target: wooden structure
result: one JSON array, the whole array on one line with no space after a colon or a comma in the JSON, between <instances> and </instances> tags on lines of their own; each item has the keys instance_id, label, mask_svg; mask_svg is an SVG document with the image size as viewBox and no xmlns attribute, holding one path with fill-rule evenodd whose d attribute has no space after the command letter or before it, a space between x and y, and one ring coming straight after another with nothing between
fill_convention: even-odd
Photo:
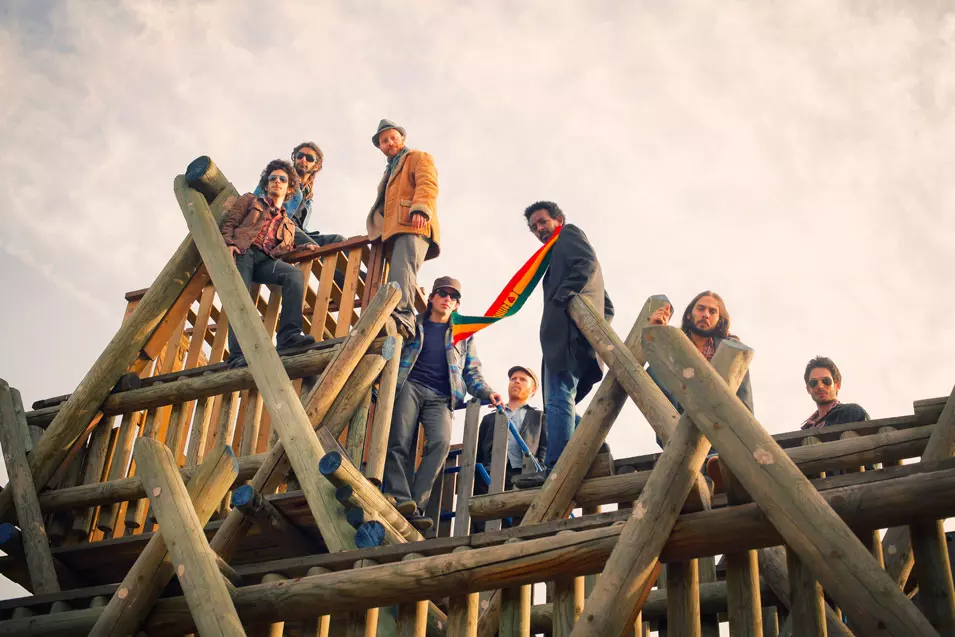
<instances>
[{"instance_id":1,"label":"wooden structure","mask_svg":"<svg viewBox=\"0 0 955 637\"><path fill-rule=\"evenodd\" d=\"M389 319L399 291L384 283L387 269L383 246L362 236L300 255L297 262L308 282L303 308L306 328L319 343L280 358L271 344L282 300L276 289L244 289L214 225L237 192L208 158L199 158L175 182L175 193L191 232L149 289L127 295L126 320L76 391L23 408L17 391L0 381L0 441L11 481L0 495L0 571L34 594L0 602L0 635L162 635L211 634L463 636L714 635L725 621L731 635L955 635L955 606L949 545L941 521L955 514L955 403L951 397L917 401L912 415L770 436L734 396L754 352L726 341L710 365L674 327L647 327L649 315L667 299L651 296L624 340L582 299L572 299L569 312L609 369L554 471L541 489L503 491L504 446L496 434L492 467L477 467L475 460L480 404L468 404L462 444L453 447L428 509L435 526L424 536L401 516L379 490L402 341ZM662 453L616 459L598 450L627 400L634 401L665 446ZM230 370L224 364L229 329L235 329L250 367ZM715 492L700 468L711 447L719 453L723 488ZM649 361L686 410L679 415L643 370ZM471 495L482 470L490 475L488 495Z\"/></svg>"}]
</instances>

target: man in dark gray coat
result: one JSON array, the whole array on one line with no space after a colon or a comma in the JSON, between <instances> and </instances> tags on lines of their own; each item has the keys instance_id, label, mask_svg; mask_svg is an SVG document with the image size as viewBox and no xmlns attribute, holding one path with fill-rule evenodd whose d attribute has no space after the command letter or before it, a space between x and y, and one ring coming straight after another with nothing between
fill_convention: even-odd
<instances>
[{"instance_id":1,"label":"man in dark gray coat","mask_svg":"<svg viewBox=\"0 0 955 637\"><path fill-rule=\"evenodd\" d=\"M523 488L539 486L556 463L576 427L575 403L583 398L603 375L593 349L567 313L568 303L575 294L585 297L609 320L613 313L613 306L605 292L602 271L593 247L584 232L575 225L567 224L563 211L554 202L540 201L526 207L524 214L530 230L545 245L556 232L560 233L551 251L550 265L543 278L544 307L540 327L540 336L543 358L543 385L548 441L544 472L523 475L517 485Z\"/></svg>"}]
</instances>

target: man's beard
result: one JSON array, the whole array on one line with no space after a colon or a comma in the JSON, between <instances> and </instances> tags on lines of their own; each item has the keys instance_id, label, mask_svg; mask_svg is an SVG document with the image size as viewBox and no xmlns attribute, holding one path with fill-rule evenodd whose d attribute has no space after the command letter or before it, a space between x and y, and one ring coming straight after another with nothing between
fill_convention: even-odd
<instances>
[{"instance_id":1,"label":"man's beard","mask_svg":"<svg viewBox=\"0 0 955 637\"><path fill-rule=\"evenodd\" d=\"M708 330L704 330L698 327L695 323L692 322L688 325L691 332L697 335L705 337L711 337L717 334L717 330L720 328L719 323L715 326Z\"/></svg>"},{"instance_id":2,"label":"man's beard","mask_svg":"<svg viewBox=\"0 0 955 637\"><path fill-rule=\"evenodd\" d=\"M303 169L302 169L297 166L296 165L295 169L300 179L306 177L309 173Z\"/></svg>"},{"instance_id":3,"label":"man's beard","mask_svg":"<svg viewBox=\"0 0 955 637\"><path fill-rule=\"evenodd\" d=\"M838 398L830 398L828 397L824 399L820 399L813 395L812 397L817 406L824 406L831 403L835 402Z\"/></svg>"}]
</instances>

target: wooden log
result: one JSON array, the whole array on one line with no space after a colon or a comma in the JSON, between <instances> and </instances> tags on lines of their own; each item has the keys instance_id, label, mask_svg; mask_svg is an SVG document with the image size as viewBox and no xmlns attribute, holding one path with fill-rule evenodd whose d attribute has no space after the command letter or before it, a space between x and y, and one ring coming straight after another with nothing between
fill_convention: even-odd
<instances>
[{"instance_id":1,"label":"wooden log","mask_svg":"<svg viewBox=\"0 0 955 637\"><path fill-rule=\"evenodd\" d=\"M110 484L125 477L137 431L138 425L141 419L141 413L128 413L122 417L108 473L108 480ZM118 501L111 506L102 510L97 521L98 528L108 536L111 536L120 522L120 505Z\"/></svg>"},{"instance_id":2,"label":"wooden log","mask_svg":"<svg viewBox=\"0 0 955 637\"><path fill-rule=\"evenodd\" d=\"M269 411L272 425L278 433L326 544L333 551L346 550L354 547L353 538L342 512L334 500L333 490L318 473L313 459L324 455L324 450L315 435L307 412L300 400L261 321L206 203L197 192L186 188L182 181L177 181L176 192L185 218L224 306L229 313L231 325L241 345L257 386Z\"/></svg>"},{"instance_id":3,"label":"wooden log","mask_svg":"<svg viewBox=\"0 0 955 637\"><path fill-rule=\"evenodd\" d=\"M21 531L11 523L0 523L0 548L6 555L11 564L10 569L5 569L4 575L24 588L30 590L32 586L24 552L23 537ZM54 555L53 561L58 583L62 589L73 589L86 587L90 584L79 577Z\"/></svg>"},{"instance_id":4,"label":"wooden log","mask_svg":"<svg viewBox=\"0 0 955 637\"><path fill-rule=\"evenodd\" d=\"M502 637L530 637L530 625L531 597L532 589L531 585L527 584L522 586L505 588L501 592L501 610L498 635Z\"/></svg>"},{"instance_id":5,"label":"wooden log","mask_svg":"<svg viewBox=\"0 0 955 637\"><path fill-rule=\"evenodd\" d=\"M762 637L763 631L761 612L762 604L760 592L758 559L756 550L726 553L727 611L731 631L734 636L745 637ZM735 479L729 469L725 468L722 473L730 504L740 504L749 499L743 488Z\"/></svg>"},{"instance_id":6,"label":"wooden log","mask_svg":"<svg viewBox=\"0 0 955 637\"><path fill-rule=\"evenodd\" d=\"M463 537L470 534L471 520L469 505L474 486L481 403L479 399L472 399L468 404L466 409L459 471L457 485L457 498L455 510L453 537ZM462 601L463 609L467 608L466 604Z\"/></svg>"},{"instance_id":7,"label":"wooden log","mask_svg":"<svg viewBox=\"0 0 955 637\"><path fill-rule=\"evenodd\" d=\"M428 603L426 599L413 602L409 602L398 605L398 612L396 637L426 637L427 627ZM407 561L422 558L423 556L417 553L410 553L403 558L403 561Z\"/></svg>"},{"instance_id":8,"label":"wooden log","mask_svg":"<svg viewBox=\"0 0 955 637\"><path fill-rule=\"evenodd\" d=\"M349 421L346 448L348 456L353 459L357 466L361 468L364 455L368 428L368 419L372 404L372 392L370 388L360 400Z\"/></svg>"},{"instance_id":9,"label":"wooden log","mask_svg":"<svg viewBox=\"0 0 955 637\"><path fill-rule=\"evenodd\" d=\"M209 546L185 485L182 481L172 454L162 443L145 437L137 442L135 456L152 507L160 524L167 548L189 608L201 635L245 635L228 590L217 566L214 554ZM235 473L224 478L219 484L228 485ZM237 471L233 458L233 472Z\"/></svg>"},{"instance_id":10,"label":"wooden log","mask_svg":"<svg viewBox=\"0 0 955 637\"><path fill-rule=\"evenodd\" d=\"M584 585L586 580L582 577L565 577L554 580L554 591L552 628L554 637L569 637L575 625L583 610L585 597Z\"/></svg>"},{"instance_id":11,"label":"wooden log","mask_svg":"<svg viewBox=\"0 0 955 637\"><path fill-rule=\"evenodd\" d=\"M918 584L918 602L923 612L935 628L943 635L955 635L955 594L950 561L945 534L943 520L925 520L910 526L910 537L915 560L914 566Z\"/></svg>"},{"instance_id":12,"label":"wooden log","mask_svg":"<svg viewBox=\"0 0 955 637\"><path fill-rule=\"evenodd\" d=\"M37 491L26 454L25 434L16 413L11 390L7 382L0 378L0 445L9 480L8 485L2 494L10 495L15 506L21 532L26 564L29 572L32 591L37 594L56 592L60 590L53 558L37 495Z\"/></svg>"},{"instance_id":13,"label":"wooden log","mask_svg":"<svg viewBox=\"0 0 955 637\"><path fill-rule=\"evenodd\" d=\"M91 637L120 636L135 634L174 574L172 558L167 550L167 541L164 528L153 535L113 596L90 633ZM186 489L199 524L207 524L221 499L238 475L238 463L230 447L222 445L211 452L190 480Z\"/></svg>"},{"instance_id":14,"label":"wooden log","mask_svg":"<svg viewBox=\"0 0 955 637\"><path fill-rule=\"evenodd\" d=\"M323 456L319 464L319 471L329 482L337 487L349 486L353 490L354 500L357 505L362 507L368 513L376 515L391 524L405 540L411 542L424 540L421 535L394 507L377 488L375 488L340 452L331 452Z\"/></svg>"},{"instance_id":15,"label":"wooden log","mask_svg":"<svg viewBox=\"0 0 955 637\"><path fill-rule=\"evenodd\" d=\"M334 572L318 578L303 578L284 583L280 587L244 586L236 591L236 605L244 621L294 621L324 614L445 596L524 584L570 575L577 576L599 571L619 539L620 526L594 528L592 524L608 524L625 519L629 512L598 515L598 521L579 518L465 539L483 548L451 554L439 554L406 564L398 562L383 564L364 573ZM955 516L955 469L947 469L874 484L870 483L827 491L825 497L853 528L875 528L884 522L894 526L927 515ZM703 555L779 544L783 540L755 503L682 515L661 557L666 561L682 561ZM180 635L195 629L184 598L161 599L143 629L150 635ZM318 562L296 558L241 571L244 576L300 565L303 570L318 565L343 567L352 556L321 555ZM57 624L33 617L29 622L0 622L0 633L58 636ZM69 635L88 632L99 612L77 615L72 616ZM428 544L393 547L398 559L408 550L434 550L453 543L446 538ZM505 537L535 537L517 545L500 544ZM572 535L554 535L562 529L586 529ZM387 554L379 549L374 555L383 558ZM647 619L652 608L645 606ZM710 585L701 585L701 593Z\"/></svg>"},{"instance_id":16,"label":"wooden log","mask_svg":"<svg viewBox=\"0 0 955 637\"><path fill-rule=\"evenodd\" d=\"M345 637L375 637L377 629L379 610L377 607L364 610L355 611L348 613ZM356 570L364 568L368 568L376 565L376 561L365 559L355 561L353 568Z\"/></svg>"},{"instance_id":17,"label":"wooden log","mask_svg":"<svg viewBox=\"0 0 955 637\"><path fill-rule=\"evenodd\" d=\"M492 495L502 493L505 485L507 461L507 448L509 436L508 425L508 418L501 409L495 414L493 426L490 477L487 493ZM485 530L491 532L500 530L502 523L500 519L493 519L485 524Z\"/></svg>"},{"instance_id":18,"label":"wooden log","mask_svg":"<svg viewBox=\"0 0 955 637\"><path fill-rule=\"evenodd\" d=\"M683 503L697 482L699 471L710 448L710 444L688 415L683 415L634 506L634 514L626 524L615 556L611 559L586 607L585 619L575 629L575 636L620 634L632 624L659 573L659 556L678 516ZM752 350L735 341L724 340L712 361L713 369L726 379L733 390L742 382L753 355ZM699 613L694 620L678 619L679 630L700 631ZM681 586L692 586L684 582L689 566L674 566Z\"/></svg>"},{"instance_id":19,"label":"wooden log","mask_svg":"<svg viewBox=\"0 0 955 637\"><path fill-rule=\"evenodd\" d=\"M668 564L666 568L667 613L667 629L677 635L688 637L700 637L701 633L700 616L700 605L698 560Z\"/></svg>"},{"instance_id":20,"label":"wooden log","mask_svg":"<svg viewBox=\"0 0 955 637\"><path fill-rule=\"evenodd\" d=\"M122 323L117 332L87 374L60 409L33 453L30 462L35 484L40 488L45 486L70 449L85 431L108 394L149 339L153 331L183 291L201 263L201 259L191 239L187 237L154 281L127 320ZM213 224L231 204L237 193L223 177L216 186L223 189L216 194L211 205ZM0 520L7 519L12 503L12 494L8 490L0 493Z\"/></svg>"},{"instance_id":21,"label":"wooden log","mask_svg":"<svg viewBox=\"0 0 955 637\"><path fill-rule=\"evenodd\" d=\"M882 544L886 571L896 581L900 588L904 589L914 564L914 556L907 526L887 530L882 540ZM952 456L955 452L955 388L948 399L922 455L922 461L938 461Z\"/></svg>"},{"instance_id":22,"label":"wooden log","mask_svg":"<svg viewBox=\"0 0 955 637\"><path fill-rule=\"evenodd\" d=\"M103 419L94 430L90 437L81 484L87 485L100 483L102 481L108 454L112 428L112 419ZM72 532L74 536L85 540L89 537L96 509L91 507L79 510L74 518Z\"/></svg>"},{"instance_id":23,"label":"wooden log","mask_svg":"<svg viewBox=\"0 0 955 637\"><path fill-rule=\"evenodd\" d=\"M777 607L773 606L771 607L762 607L762 613L763 637L779 637L779 623Z\"/></svg>"},{"instance_id":24,"label":"wooden log","mask_svg":"<svg viewBox=\"0 0 955 637\"><path fill-rule=\"evenodd\" d=\"M277 533L284 545L297 554L310 554L315 552L317 548L313 542L276 507L250 485L247 484L239 487L233 491L231 500L232 506L254 521L256 525L265 533Z\"/></svg>"},{"instance_id":25,"label":"wooden log","mask_svg":"<svg viewBox=\"0 0 955 637\"><path fill-rule=\"evenodd\" d=\"M644 330L644 345L657 373L717 449L724 460L780 533L843 608L848 616L869 634L931 635L937 633L912 604L897 588L885 586L888 578L849 529L710 366L681 330L664 326L654 326Z\"/></svg>"},{"instance_id":26,"label":"wooden log","mask_svg":"<svg viewBox=\"0 0 955 637\"><path fill-rule=\"evenodd\" d=\"M447 637L476 637L478 625L480 593L468 593L463 595L453 595L449 601L449 610L447 616ZM473 550L469 547L461 546L452 551L458 553ZM470 403L467 409L471 409Z\"/></svg>"},{"instance_id":27,"label":"wooden log","mask_svg":"<svg viewBox=\"0 0 955 637\"><path fill-rule=\"evenodd\" d=\"M381 375L372 429L365 475L375 484L380 486L382 482L394 405L396 395L397 379L400 367L400 353L403 347L404 341L402 336L398 334L393 319L386 324L386 328L394 337L396 355L387 363Z\"/></svg>"},{"instance_id":28,"label":"wooden log","mask_svg":"<svg viewBox=\"0 0 955 637\"><path fill-rule=\"evenodd\" d=\"M346 380L367 350L400 298L400 289L395 285L382 287L365 311L320 380L308 394L306 410L312 414L314 422L322 423L331 405L334 397L340 391ZM290 467L283 443L272 447L251 482L252 486L264 494L274 492L282 482ZM213 550L227 559L237 548L239 542L251 527L240 512L231 512L212 540Z\"/></svg>"},{"instance_id":29,"label":"wooden log","mask_svg":"<svg viewBox=\"0 0 955 637\"><path fill-rule=\"evenodd\" d=\"M826 605L823 595L822 587L796 553L787 547L787 563L790 586L790 613L791 629L794 635L810 637L817 636L823 637L827 635L825 620L825 611Z\"/></svg>"},{"instance_id":30,"label":"wooden log","mask_svg":"<svg viewBox=\"0 0 955 637\"><path fill-rule=\"evenodd\" d=\"M309 618L305 620L304 633L306 637L329 637L331 615L326 614L315 618ZM308 570L308 576L322 575L331 571L327 569L319 567L314 567Z\"/></svg>"}]
</instances>

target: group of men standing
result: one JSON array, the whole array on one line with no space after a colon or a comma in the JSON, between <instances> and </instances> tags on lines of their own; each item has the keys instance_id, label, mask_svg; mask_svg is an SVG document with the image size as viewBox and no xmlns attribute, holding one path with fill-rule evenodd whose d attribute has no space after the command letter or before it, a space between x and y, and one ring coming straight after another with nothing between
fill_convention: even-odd
<instances>
[{"instance_id":1,"label":"group of men standing","mask_svg":"<svg viewBox=\"0 0 955 637\"><path fill-rule=\"evenodd\" d=\"M404 340L382 489L417 527L427 529L431 522L423 513L449 451L452 414L468 393L501 408L544 470L522 474L524 449L510 435L507 448L507 486L534 487L543 483L567 444L579 420L575 406L603 376L595 352L566 311L573 296L584 296L610 321L614 307L605 290L600 263L584 231L571 223L556 202L537 201L523 211L528 228L543 245L557 235L542 283L544 304L540 327L541 382L530 366L516 365L509 370L507 402L485 381L472 334L456 343L452 339L452 315L461 302L461 281L447 275L434 280L425 311L415 316L414 303L419 291L417 274L423 262L440 254L440 229L437 212L438 182L434 159L426 152L406 147L406 129L383 118L371 139L387 162L366 222L367 235L385 244L389 282L397 282L403 294L392 318ZM314 338L301 332L305 280L299 269L282 260L288 254L344 241L341 235L309 231L315 180L325 158L314 142L303 142L292 149L291 162L273 159L262 172L256 190L239 198L223 218L220 229L244 282L280 285L283 301L276 338L279 351L313 344ZM682 328L709 361L722 339L730 338L730 316L720 295L706 290L693 299L682 316ZM818 426L867 414L857 406L839 404L836 398L842 379L832 361L815 358L806 371L807 390L820 407L804 426ZM479 461L490 462L492 417L483 420L479 435ZM415 467L414 442L419 422L427 439L419 466ZM229 365L245 365L237 340L230 334ZM752 391L748 373L737 395L752 410ZM673 308L660 309L651 319L656 324L668 323ZM526 403L541 388L544 405L543 413Z\"/></svg>"}]
</instances>

